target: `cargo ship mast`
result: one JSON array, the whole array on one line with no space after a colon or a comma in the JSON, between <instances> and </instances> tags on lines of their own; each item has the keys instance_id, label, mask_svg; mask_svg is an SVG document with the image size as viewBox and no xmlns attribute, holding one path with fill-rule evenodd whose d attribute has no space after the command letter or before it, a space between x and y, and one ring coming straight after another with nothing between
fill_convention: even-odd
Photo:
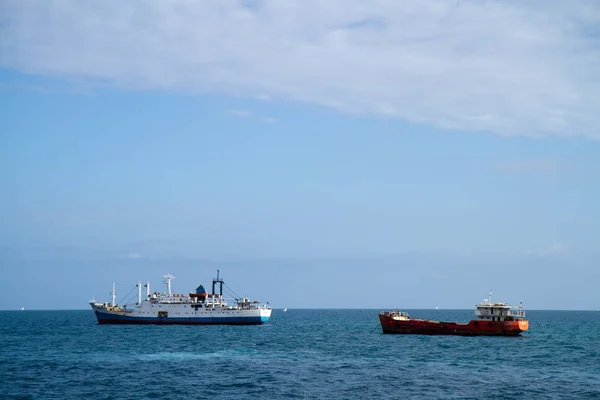
<instances>
[{"instance_id":1,"label":"cargo ship mast","mask_svg":"<svg viewBox=\"0 0 600 400\"><path fill-rule=\"evenodd\" d=\"M222 298L223 292L223 287L224 281L219 278L220 274L220 272L221 271L217 270L217 277L215 278L213 278L212 285L212 296L214 300L215 292L215 285L218 284L219 284L219 298Z\"/></svg>"}]
</instances>

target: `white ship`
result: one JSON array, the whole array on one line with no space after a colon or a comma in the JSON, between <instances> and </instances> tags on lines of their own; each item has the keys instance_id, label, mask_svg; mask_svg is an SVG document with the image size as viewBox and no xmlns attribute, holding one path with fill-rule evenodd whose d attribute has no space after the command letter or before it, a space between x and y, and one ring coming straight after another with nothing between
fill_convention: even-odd
<instances>
[{"instance_id":1,"label":"white ship","mask_svg":"<svg viewBox=\"0 0 600 400\"><path fill-rule=\"evenodd\" d=\"M223 289L224 281L219 278L219 273L217 269L217 277L212 280L212 294L207 293L202 285L198 286L195 291L188 294L174 294L171 290L171 282L175 277L169 274L163 277L167 291L163 293L151 293L149 281L144 286L140 281L136 286L138 290L138 301L132 305L120 305L116 303L116 296L115 285L113 282L112 302L99 303L94 300L89 302L97 318L99 324L178 324L189 325L202 324L251 325L262 324L268 321L272 310L268 303L262 304L257 301L251 301L246 297L234 298L232 304L228 304L223 295ZM142 299L142 286L146 287L146 297ZM219 288L219 293L214 292L217 284Z\"/></svg>"}]
</instances>

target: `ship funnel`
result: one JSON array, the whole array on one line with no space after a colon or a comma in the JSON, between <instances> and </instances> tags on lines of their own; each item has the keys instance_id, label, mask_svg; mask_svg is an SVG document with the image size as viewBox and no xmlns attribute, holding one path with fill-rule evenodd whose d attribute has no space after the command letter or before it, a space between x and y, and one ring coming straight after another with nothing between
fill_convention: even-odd
<instances>
[{"instance_id":1,"label":"ship funnel","mask_svg":"<svg viewBox=\"0 0 600 400\"><path fill-rule=\"evenodd\" d=\"M204 287L202 286L204 285L199 285L196 289L196 294L203 295L201 294L205 294L207 293Z\"/></svg>"},{"instance_id":2,"label":"ship funnel","mask_svg":"<svg viewBox=\"0 0 600 400\"><path fill-rule=\"evenodd\" d=\"M194 297L198 298L200 302L204 303L206 299L208 294L203 285L199 285L196 289L196 293L195 293Z\"/></svg>"}]
</instances>

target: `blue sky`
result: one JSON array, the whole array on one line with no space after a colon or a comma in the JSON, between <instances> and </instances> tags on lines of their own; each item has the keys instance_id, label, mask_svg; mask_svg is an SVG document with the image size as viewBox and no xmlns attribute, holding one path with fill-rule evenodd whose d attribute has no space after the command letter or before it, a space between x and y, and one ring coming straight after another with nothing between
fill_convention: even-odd
<instances>
[{"instance_id":1,"label":"blue sky","mask_svg":"<svg viewBox=\"0 0 600 400\"><path fill-rule=\"evenodd\" d=\"M31 2L3 1L0 23L0 258L4 279L0 280L0 308L84 308L89 297L108 298L113 279L126 292L140 279L157 285L165 272L177 275L173 288L183 291L208 282L218 267L235 290L282 307L469 308L492 289L497 299L544 309L597 309L600 251L597 234L600 223L600 133L598 82L599 40L592 28L600 21L598 4L584 0L569 8L551 0L540 13L537 2L407 2L399 10L396 2L379 1L371 10L356 2L319 4L260 2L224 2L218 7L207 2ZM45 293L51 301L42 304L24 293Z\"/></svg>"}]
</instances>

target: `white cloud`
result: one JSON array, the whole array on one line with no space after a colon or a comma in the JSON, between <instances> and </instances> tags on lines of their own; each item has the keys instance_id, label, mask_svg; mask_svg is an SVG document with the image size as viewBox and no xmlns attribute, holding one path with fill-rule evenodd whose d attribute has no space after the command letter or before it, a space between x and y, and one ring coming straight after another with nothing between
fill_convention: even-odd
<instances>
[{"instance_id":1,"label":"white cloud","mask_svg":"<svg viewBox=\"0 0 600 400\"><path fill-rule=\"evenodd\" d=\"M558 168L557 162L552 160L536 159L531 159L529 160L503 161L495 163L494 165L497 169L505 171L521 173L533 172L542 173L546 173L554 171Z\"/></svg>"},{"instance_id":2,"label":"white cloud","mask_svg":"<svg viewBox=\"0 0 600 400\"><path fill-rule=\"evenodd\" d=\"M138 253L133 252L131 253L125 254L124 258L129 259L135 260L145 258L144 256Z\"/></svg>"},{"instance_id":3,"label":"white cloud","mask_svg":"<svg viewBox=\"0 0 600 400\"><path fill-rule=\"evenodd\" d=\"M565 255L571 253L571 248L565 244L557 242L546 248L527 251L523 254L528 256L543 257L548 257L552 256Z\"/></svg>"},{"instance_id":4,"label":"white cloud","mask_svg":"<svg viewBox=\"0 0 600 400\"><path fill-rule=\"evenodd\" d=\"M228 113L232 115L234 115L238 117L248 117L252 116L252 113L250 111L244 110L229 110Z\"/></svg>"},{"instance_id":5,"label":"white cloud","mask_svg":"<svg viewBox=\"0 0 600 400\"><path fill-rule=\"evenodd\" d=\"M232 110L228 110L228 114L233 115L237 117L244 118L249 118L254 117L254 115L251 111L243 110L238 110L234 109ZM278 122L278 119L271 117L264 117L263 116L262 121L266 123L273 123Z\"/></svg>"},{"instance_id":6,"label":"white cloud","mask_svg":"<svg viewBox=\"0 0 600 400\"><path fill-rule=\"evenodd\" d=\"M172 0L151 1L143 0L3 0L0 6L0 65L28 72L77 79L86 78L98 83L129 87L239 95L254 98L293 100L333 107L346 112L387 116L449 129L488 130L503 134L550 135L582 135L600 140L600 1L528 0L524 1L476 0L375 0L367 3L362 0L210 1Z\"/></svg>"}]
</instances>

